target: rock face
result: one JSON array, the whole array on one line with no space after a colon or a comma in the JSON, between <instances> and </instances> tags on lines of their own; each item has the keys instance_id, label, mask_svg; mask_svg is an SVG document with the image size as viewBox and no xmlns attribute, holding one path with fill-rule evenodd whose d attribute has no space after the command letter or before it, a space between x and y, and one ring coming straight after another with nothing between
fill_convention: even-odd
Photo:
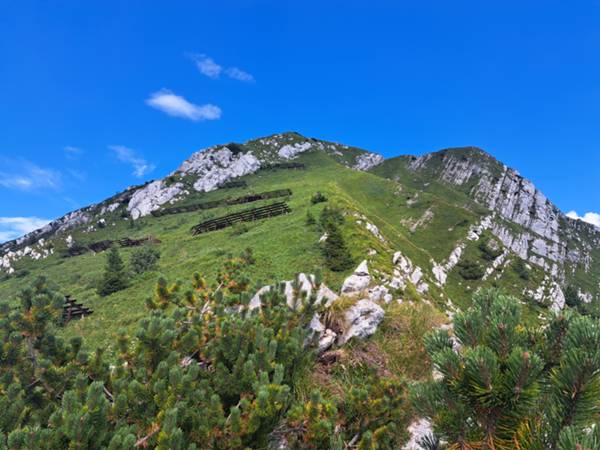
<instances>
[{"instance_id":1,"label":"rock face","mask_svg":"<svg viewBox=\"0 0 600 450\"><path fill-rule=\"evenodd\" d=\"M287 159L291 159L295 158L298 154L302 153L312 148L312 144L309 142L304 142L302 143L296 143L292 145L285 145L279 149L278 154L281 157Z\"/></svg>"},{"instance_id":2,"label":"rock face","mask_svg":"<svg viewBox=\"0 0 600 450\"><path fill-rule=\"evenodd\" d=\"M342 294L349 295L357 295L366 290L371 282L371 277L369 273L367 262L366 260L363 260L351 276L348 277L344 282L341 291Z\"/></svg>"},{"instance_id":3,"label":"rock face","mask_svg":"<svg viewBox=\"0 0 600 450\"><path fill-rule=\"evenodd\" d=\"M600 246L600 231L587 224L578 223L568 218L535 187L532 182L522 177L519 173L496 160L482 150L472 147L467 148L451 149L408 159L407 168L417 173L425 174L465 192L476 202L492 211L495 215L490 225L492 231L506 247L521 257L551 272L554 277L564 278L565 264L582 264L588 268L590 264L590 252L593 246ZM577 238L582 228L591 237L592 245ZM512 223L522 227L522 232L516 231ZM570 247L566 247L570 239Z\"/></svg>"},{"instance_id":4,"label":"rock face","mask_svg":"<svg viewBox=\"0 0 600 450\"><path fill-rule=\"evenodd\" d=\"M361 339L366 338L374 334L378 326L384 317L384 310L378 305L372 301L367 299L360 300L345 313L345 331L341 339L341 345L347 342L354 337Z\"/></svg>"},{"instance_id":5,"label":"rock face","mask_svg":"<svg viewBox=\"0 0 600 450\"><path fill-rule=\"evenodd\" d=\"M167 186L165 181L161 180L157 180L138 190L134 193L129 202L127 209L133 219L145 216L156 210L166 203L172 203L178 199L180 195L186 193L183 184L177 183Z\"/></svg>"},{"instance_id":6,"label":"rock face","mask_svg":"<svg viewBox=\"0 0 600 450\"><path fill-rule=\"evenodd\" d=\"M429 287L428 283L423 280L423 270L418 266L414 265L410 259L399 251L396 251L393 256L392 261L394 265L393 276L389 286L394 289L405 289L408 282L414 285L418 293L424 293L428 291Z\"/></svg>"},{"instance_id":7,"label":"rock face","mask_svg":"<svg viewBox=\"0 0 600 450\"><path fill-rule=\"evenodd\" d=\"M352 167L357 170L362 170L366 171L380 164L384 161L384 156L374 153L366 153L359 156L356 160L356 164Z\"/></svg>"},{"instance_id":8,"label":"rock face","mask_svg":"<svg viewBox=\"0 0 600 450\"><path fill-rule=\"evenodd\" d=\"M177 172L184 175L193 175L197 176L197 180L194 184L194 189L201 192L208 192L218 188L222 184L232 179L255 172L261 167L261 163L256 156L249 152L243 153L239 152L234 154L227 146L219 148L211 148L201 151L195 153L178 168Z\"/></svg>"}]
</instances>

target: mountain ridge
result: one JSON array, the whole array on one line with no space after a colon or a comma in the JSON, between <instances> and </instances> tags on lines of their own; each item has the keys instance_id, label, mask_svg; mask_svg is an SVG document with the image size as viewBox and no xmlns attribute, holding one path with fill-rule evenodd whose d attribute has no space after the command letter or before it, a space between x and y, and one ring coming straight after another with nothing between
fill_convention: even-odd
<instances>
[{"instance_id":1,"label":"mountain ridge","mask_svg":"<svg viewBox=\"0 0 600 450\"><path fill-rule=\"evenodd\" d=\"M407 242L416 240L426 253L433 252L429 262L421 263L424 272L430 272L433 282L443 288L450 272L455 271L472 246L465 237L457 239L454 246L433 244L447 233L456 234L456 226L443 222L444 215L461 216L460 209L450 213L449 207L460 207L473 216L466 221L502 248L503 260L494 261L495 270L506 271L513 255L541 269L545 275L539 285L552 285L555 292L574 282L580 287L582 298L594 297L600 290L600 285L590 273L600 273L600 231L592 226L569 218L552 203L533 183L480 148L471 146L447 148L420 156L404 155L385 159L379 154L347 145L305 137L293 131L249 140L242 144L232 143L215 145L193 153L166 177L131 187L101 202L76 210L21 238L0 245L0 271L12 275L19 260L28 257L36 261L50 257L56 246L47 240L72 241L71 232L78 230L90 236L108 225L151 217L153 212L175 205L195 202L210 194L226 195L226 185L234 180L261 177L273 170L290 166L304 167L305 161L311 161L310 154L320 154L333 164L328 170L349 169L387 180L393 184L378 189L395 190L391 198L406 196L400 221L391 233L406 233ZM359 209L356 213L373 230L378 230L370 215ZM361 177L361 182L366 189L375 179ZM325 161L309 165L307 171L312 171ZM378 220L392 221L385 211ZM335 176L325 176L321 182L335 181ZM305 176L301 170L293 176Z\"/></svg>"}]
</instances>

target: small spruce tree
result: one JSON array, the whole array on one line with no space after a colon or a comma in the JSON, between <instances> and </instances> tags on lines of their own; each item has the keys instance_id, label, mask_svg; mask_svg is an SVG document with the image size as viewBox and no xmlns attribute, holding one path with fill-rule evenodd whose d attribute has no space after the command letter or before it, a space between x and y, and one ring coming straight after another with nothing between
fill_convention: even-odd
<instances>
[{"instance_id":1,"label":"small spruce tree","mask_svg":"<svg viewBox=\"0 0 600 450\"><path fill-rule=\"evenodd\" d=\"M324 227L327 237L323 244L322 249L323 255L326 260L326 264L329 269L333 271L343 271L352 267L354 263L342 234L338 226L332 221L326 222Z\"/></svg>"},{"instance_id":2,"label":"small spruce tree","mask_svg":"<svg viewBox=\"0 0 600 450\"><path fill-rule=\"evenodd\" d=\"M104 273L98 289L98 294L102 296L106 296L126 288L128 285L128 276L122 259L117 248L116 247L112 247L107 254L106 264Z\"/></svg>"}]
</instances>

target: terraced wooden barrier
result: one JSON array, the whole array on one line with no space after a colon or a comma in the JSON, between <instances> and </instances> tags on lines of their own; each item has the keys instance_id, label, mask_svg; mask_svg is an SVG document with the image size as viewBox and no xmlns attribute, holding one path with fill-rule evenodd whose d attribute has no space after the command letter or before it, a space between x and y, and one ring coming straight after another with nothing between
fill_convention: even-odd
<instances>
[{"instance_id":1,"label":"terraced wooden barrier","mask_svg":"<svg viewBox=\"0 0 600 450\"><path fill-rule=\"evenodd\" d=\"M219 189L244 188L247 187L247 183L244 181L229 181L219 186Z\"/></svg>"},{"instance_id":2,"label":"terraced wooden barrier","mask_svg":"<svg viewBox=\"0 0 600 450\"><path fill-rule=\"evenodd\" d=\"M303 170L306 168L305 164L301 163L293 162L289 162L285 163L278 163L267 165L261 167L261 170L268 170L289 169Z\"/></svg>"},{"instance_id":3,"label":"terraced wooden barrier","mask_svg":"<svg viewBox=\"0 0 600 450\"><path fill-rule=\"evenodd\" d=\"M162 242L152 236L148 236L140 239L134 239L127 237L117 240L104 240L91 243L86 246L82 245L75 245L67 250L66 257L78 256L87 252L90 251L97 253L107 250L112 246L116 244L122 247L131 247L140 246L147 243L158 244Z\"/></svg>"},{"instance_id":4,"label":"terraced wooden barrier","mask_svg":"<svg viewBox=\"0 0 600 450\"><path fill-rule=\"evenodd\" d=\"M65 296L65 303L63 307L63 314L62 316L63 320L63 324L67 324L71 320L75 318L80 318L84 317L93 313L92 310L84 306L80 303L77 303L75 299L74 299L69 296Z\"/></svg>"},{"instance_id":5,"label":"terraced wooden barrier","mask_svg":"<svg viewBox=\"0 0 600 450\"><path fill-rule=\"evenodd\" d=\"M278 202L273 204L247 210L217 218L205 221L191 228L192 236L233 226L235 223L253 221L280 215L292 212L286 202Z\"/></svg>"},{"instance_id":6,"label":"terraced wooden barrier","mask_svg":"<svg viewBox=\"0 0 600 450\"><path fill-rule=\"evenodd\" d=\"M212 201L174 207L166 208L152 212L152 215L156 217L173 214L183 213L216 208L218 207L249 203L262 200L292 195L292 191L289 189L282 189L253 194L251 194L239 197Z\"/></svg>"}]
</instances>

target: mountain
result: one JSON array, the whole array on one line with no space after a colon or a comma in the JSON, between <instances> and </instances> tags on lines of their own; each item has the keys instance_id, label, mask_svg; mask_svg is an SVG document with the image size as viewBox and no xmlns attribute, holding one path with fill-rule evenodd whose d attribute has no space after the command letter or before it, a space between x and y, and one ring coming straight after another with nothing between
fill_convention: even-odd
<instances>
[{"instance_id":1,"label":"mountain","mask_svg":"<svg viewBox=\"0 0 600 450\"><path fill-rule=\"evenodd\" d=\"M154 241L161 252L160 272L171 278L186 277L195 270L215 276L215 262L250 246L257 258L250 275L268 284L291 278L298 272L312 273L321 269L328 285L337 290L352 269L340 272L327 269L322 253L322 229L306 225L307 211L317 218L325 206L336 206L345 217L341 228L355 265L367 259L377 285L390 296L429 300L443 311L468 306L472 293L482 287L497 286L526 300L536 315L564 307L566 290L587 309L597 310L600 299L600 229L567 217L532 183L479 148L451 148L419 157L401 156L385 160L381 155L345 145L306 137L290 132L248 141L214 146L194 153L167 177L129 188L104 201L70 213L25 236L0 246L0 295L6 298L42 272L58 283L64 291L93 307L96 320L81 325L72 333L87 334L96 343L106 343L107 333L122 326L131 327L141 315L152 273L133 277L130 288L104 299L98 297L95 290L105 262L101 252L112 243L119 243L127 259L136 243ZM189 229L200 222L280 201L285 201L292 212L238 226L192 236ZM310 199L319 191L329 201L313 204Z\"/></svg>"}]
</instances>

